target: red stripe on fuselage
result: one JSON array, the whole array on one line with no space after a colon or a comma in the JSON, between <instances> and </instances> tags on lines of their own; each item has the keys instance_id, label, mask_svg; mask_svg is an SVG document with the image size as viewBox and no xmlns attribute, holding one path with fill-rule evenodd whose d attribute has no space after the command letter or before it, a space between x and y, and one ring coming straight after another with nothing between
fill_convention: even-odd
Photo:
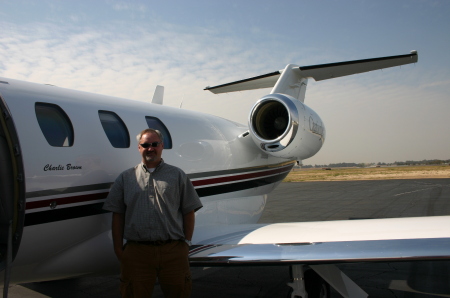
<instances>
[{"instance_id":1,"label":"red stripe on fuselage","mask_svg":"<svg viewBox=\"0 0 450 298\"><path fill-rule=\"evenodd\" d=\"M229 176L213 178L201 180L192 181L194 187L198 186L202 186L221 183L232 182L236 181L241 180L256 178L264 176L272 175L287 171L290 171L292 165L288 165L290 166L286 167L270 170L252 173L244 174Z\"/></svg>"}]
</instances>

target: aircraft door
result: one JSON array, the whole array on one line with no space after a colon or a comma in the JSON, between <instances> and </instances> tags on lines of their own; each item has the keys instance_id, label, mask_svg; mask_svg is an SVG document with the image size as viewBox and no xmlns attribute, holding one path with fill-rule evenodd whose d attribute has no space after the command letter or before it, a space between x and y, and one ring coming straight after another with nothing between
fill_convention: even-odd
<instances>
[{"instance_id":1,"label":"aircraft door","mask_svg":"<svg viewBox=\"0 0 450 298\"><path fill-rule=\"evenodd\" d=\"M8 257L11 262L13 260L18 250L23 229L24 216L25 188L23 176L23 165L18 140L11 115L2 97L0 96L1 113L0 118L0 213L0 272L5 269ZM11 239L11 246L8 253L8 240Z\"/></svg>"}]
</instances>

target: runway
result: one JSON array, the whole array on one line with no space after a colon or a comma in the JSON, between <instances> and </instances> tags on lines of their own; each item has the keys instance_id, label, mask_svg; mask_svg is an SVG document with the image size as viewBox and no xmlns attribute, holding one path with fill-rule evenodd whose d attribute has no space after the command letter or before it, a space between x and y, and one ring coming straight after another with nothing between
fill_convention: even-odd
<instances>
[{"instance_id":1,"label":"runway","mask_svg":"<svg viewBox=\"0 0 450 298\"><path fill-rule=\"evenodd\" d=\"M408 180L315 182L283 183L270 194L266 208L259 223L335 220L450 215L450 179L416 179ZM356 264L339 265L340 268L372 297L450 297L450 262L446 261ZM288 267L264 267L198 268L193 268L194 289L191 297L287 297L290 288L285 284L290 281ZM58 298L101 297L118 297L119 276L101 276L49 282L18 285L11 287L9 297L54 297ZM153 297L163 297L158 289ZM340 297L338 293L333 292L331 297Z\"/></svg>"}]
</instances>

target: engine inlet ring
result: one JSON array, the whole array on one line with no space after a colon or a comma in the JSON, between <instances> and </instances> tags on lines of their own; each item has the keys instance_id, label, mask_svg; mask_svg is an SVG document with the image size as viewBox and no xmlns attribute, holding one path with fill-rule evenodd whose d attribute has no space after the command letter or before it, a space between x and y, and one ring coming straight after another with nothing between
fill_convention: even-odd
<instances>
[{"instance_id":1,"label":"engine inlet ring","mask_svg":"<svg viewBox=\"0 0 450 298\"><path fill-rule=\"evenodd\" d=\"M298 125L298 111L296 106L293 101L289 96L281 94L270 94L260 99L253 107L249 116L249 127L252 134L261 144L261 148L266 151L276 152L286 148L293 140L297 131Z\"/></svg>"}]
</instances>

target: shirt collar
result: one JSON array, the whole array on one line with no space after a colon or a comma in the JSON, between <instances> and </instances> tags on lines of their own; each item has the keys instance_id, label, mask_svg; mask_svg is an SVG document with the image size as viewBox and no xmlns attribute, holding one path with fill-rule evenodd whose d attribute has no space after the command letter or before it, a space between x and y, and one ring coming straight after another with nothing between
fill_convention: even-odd
<instances>
[{"instance_id":1,"label":"shirt collar","mask_svg":"<svg viewBox=\"0 0 450 298\"><path fill-rule=\"evenodd\" d=\"M144 162L141 162L141 166L144 171L145 172L150 173L150 172ZM161 166L164 164L164 159L163 161L162 157L160 162L156 167L154 171L155 171Z\"/></svg>"}]
</instances>

